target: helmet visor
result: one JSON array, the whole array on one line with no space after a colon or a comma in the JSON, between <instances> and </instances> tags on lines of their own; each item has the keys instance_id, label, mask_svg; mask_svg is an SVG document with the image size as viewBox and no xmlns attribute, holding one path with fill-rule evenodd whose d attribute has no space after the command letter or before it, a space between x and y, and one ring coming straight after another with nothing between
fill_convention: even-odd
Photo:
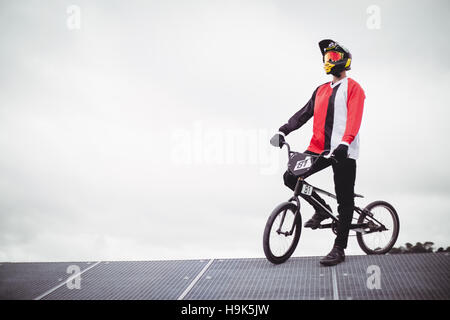
<instances>
[{"instance_id":1,"label":"helmet visor","mask_svg":"<svg viewBox=\"0 0 450 320\"><path fill-rule=\"evenodd\" d=\"M331 59L331 62L336 62L341 60L344 58L344 54L342 52L334 51L328 51L330 52L326 52L324 56L324 61L325 63L330 61Z\"/></svg>"}]
</instances>

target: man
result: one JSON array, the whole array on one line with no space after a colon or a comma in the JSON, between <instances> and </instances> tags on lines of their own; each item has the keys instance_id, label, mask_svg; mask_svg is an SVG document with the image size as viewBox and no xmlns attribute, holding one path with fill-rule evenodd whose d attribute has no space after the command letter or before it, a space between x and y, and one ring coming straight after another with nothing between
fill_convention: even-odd
<instances>
[{"instance_id":1,"label":"man","mask_svg":"<svg viewBox=\"0 0 450 320\"><path fill-rule=\"evenodd\" d=\"M356 174L356 161L359 151L359 137L358 133L362 118L365 95L363 90L357 82L347 77L346 71L350 69L352 56L347 49L335 41L326 39L319 42L326 73L333 76L332 81L321 85L316 88L307 104L290 118L288 122L279 128L279 132L271 139L271 143L282 148L284 137L293 131L298 129L313 116L313 135L310 144L305 153L318 155L325 151L331 152L336 162L329 158L320 158L314 166L314 171L306 173L308 176L331 165L334 173L335 190L338 204L339 221L336 238L331 252L320 260L321 264L329 266L337 264L345 260L344 250L347 246L349 228L352 220L354 203L354 186ZM305 199L315 208L315 214L305 223L305 227L315 229L319 227L320 223L329 217L324 212L324 207L330 208L317 193L312 193L315 200ZM284 176L285 185L294 190L298 178L287 171Z\"/></svg>"}]
</instances>

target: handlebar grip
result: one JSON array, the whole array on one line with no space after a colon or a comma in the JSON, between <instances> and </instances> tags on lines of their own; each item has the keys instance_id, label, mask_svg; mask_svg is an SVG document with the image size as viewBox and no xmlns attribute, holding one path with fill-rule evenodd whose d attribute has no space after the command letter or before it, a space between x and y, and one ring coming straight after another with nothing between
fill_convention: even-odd
<instances>
[{"instance_id":1,"label":"handlebar grip","mask_svg":"<svg viewBox=\"0 0 450 320\"><path fill-rule=\"evenodd\" d=\"M270 144L273 146L277 147L282 148L285 143L285 141L284 136L283 136L280 134L275 134L270 140Z\"/></svg>"}]
</instances>

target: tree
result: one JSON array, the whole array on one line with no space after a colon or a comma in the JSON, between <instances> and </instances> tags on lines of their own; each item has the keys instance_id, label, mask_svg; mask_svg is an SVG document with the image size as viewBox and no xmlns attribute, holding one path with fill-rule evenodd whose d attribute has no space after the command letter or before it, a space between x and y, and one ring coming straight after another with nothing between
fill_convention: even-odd
<instances>
[{"instance_id":1,"label":"tree","mask_svg":"<svg viewBox=\"0 0 450 320\"><path fill-rule=\"evenodd\" d=\"M426 252L428 252L432 253L433 251L433 247L434 243L432 242L427 241L427 242L424 243L423 246L425 248Z\"/></svg>"},{"instance_id":2,"label":"tree","mask_svg":"<svg viewBox=\"0 0 450 320\"><path fill-rule=\"evenodd\" d=\"M433 249L434 243L435 242L427 241L423 243L419 242L418 242L414 245L410 244L409 242L404 245L406 246L401 246L397 248L393 248L388 252L391 254L398 254L419 253L433 253L434 247ZM450 246L444 250L443 247L439 247L435 252L450 252Z\"/></svg>"},{"instance_id":3,"label":"tree","mask_svg":"<svg viewBox=\"0 0 450 320\"><path fill-rule=\"evenodd\" d=\"M426 253L427 251L423 244L419 242L417 242L415 246L412 247L410 251L412 252L410 253Z\"/></svg>"}]
</instances>

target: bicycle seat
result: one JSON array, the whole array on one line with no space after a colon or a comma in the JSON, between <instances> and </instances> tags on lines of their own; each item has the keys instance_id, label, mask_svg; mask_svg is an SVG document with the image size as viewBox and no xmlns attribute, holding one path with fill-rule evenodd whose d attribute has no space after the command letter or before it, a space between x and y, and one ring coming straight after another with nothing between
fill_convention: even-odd
<instances>
[{"instance_id":1,"label":"bicycle seat","mask_svg":"<svg viewBox=\"0 0 450 320\"><path fill-rule=\"evenodd\" d=\"M354 193L354 197L357 197L364 198L364 196L359 194Z\"/></svg>"}]
</instances>

